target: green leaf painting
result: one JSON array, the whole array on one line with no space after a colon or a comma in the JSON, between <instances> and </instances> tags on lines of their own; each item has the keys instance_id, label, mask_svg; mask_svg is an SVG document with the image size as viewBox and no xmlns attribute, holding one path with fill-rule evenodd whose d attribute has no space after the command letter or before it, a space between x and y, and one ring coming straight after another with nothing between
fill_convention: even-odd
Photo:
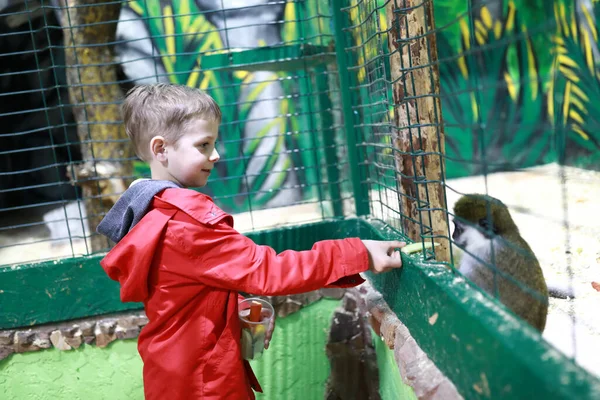
<instances>
[{"instance_id":1,"label":"green leaf painting","mask_svg":"<svg viewBox=\"0 0 600 400\"><path fill-rule=\"evenodd\" d=\"M590 9L584 7L577 13L576 1L510 0L435 2L434 7L446 149L446 177L450 178L522 168L557 161L586 168L600 169L600 72L598 68L598 28L600 5L594 0ZM200 88L211 94L222 107L223 115L219 147L224 159L205 191L219 200L225 209L236 212L266 207L276 202L281 188L293 188L295 195L285 201L296 202L328 197L322 186L331 170L332 155L325 156L324 143L343 143L342 130L333 127L339 119L339 103L334 79L321 79L318 74L330 75L335 64L317 71L305 69L266 72L240 69L203 68L203 58L218 53L241 50L224 42L222 32L210 20L206 10L199 10L195 1L134 0L127 6L146 22L157 52L155 59L162 65L169 81ZM253 47L309 44L332 48L335 38L332 27L332 12L344 12L349 28L346 32L353 46L348 52L352 67L350 71L336 71L352 74L353 99L360 124L358 130L364 141L379 144L365 148L364 157L374 162L389 160L389 141L386 137L393 111L389 65L386 55L389 51L385 11L387 2L382 0L349 0L344 10L334 10L328 2L287 1L280 16L277 43L266 43L259 37ZM268 103L275 111L263 118L256 117ZM138 173L148 173L141 164Z\"/></svg>"}]
</instances>

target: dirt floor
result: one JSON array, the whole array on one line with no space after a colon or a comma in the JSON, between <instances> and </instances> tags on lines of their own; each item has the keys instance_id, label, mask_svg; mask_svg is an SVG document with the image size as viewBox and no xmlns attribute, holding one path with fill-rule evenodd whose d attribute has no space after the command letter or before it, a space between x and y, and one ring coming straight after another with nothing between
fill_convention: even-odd
<instances>
[{"instance_id":1,"label":"dirt floor","mask_svg":"<svg viewBox=\"0 0 600 400\"><path fill-rule=\"evenodd\" d=\"M510 209L523 237L528 241L541 263L546 279L550 282L559 282L574 289L576 297L572 299L552 299L544 338L569 356L574 356L578 363L600 377L600 320L597 309L600 305L600 292L593 290L591 283L600 281L600 173L571 168L560 169L555 163L518 172L493 174L487 177L487 189L484 177L471 177L447 181L448 204L450 208L462 193L487 193L502 200ZM65 214L69 216L69 229L72 236L83 236L84 230L80 217L80 208L75 202L65 208L43 216L47 223L32 226L28 228L4 230L0 231L0 260L2 265L82 255L88 253L84 240L56 240L69 237L64 220ZM288 224L303 223L320 220L321 215L316 204L303 205L235 215L235 227L242 232ZM374 198L379 198L393 208L390 192L382 196L378 193ZM387 216L395 216L396 212L387 212Z\"/></svg>"}]
</instances>

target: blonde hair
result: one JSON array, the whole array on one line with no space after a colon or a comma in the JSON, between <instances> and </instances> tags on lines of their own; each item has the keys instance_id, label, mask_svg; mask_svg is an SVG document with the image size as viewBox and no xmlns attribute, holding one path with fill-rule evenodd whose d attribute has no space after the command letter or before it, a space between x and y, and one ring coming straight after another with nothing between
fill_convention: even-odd
<instances>
[{"instance_id":1,"label":"blonde hair","mask_svg":"<svg viewBox=\"0 0 600 400\"><path fill-rule=\"evenodd\" d=\"M167 142L176 145L178 139L183 135L186 124L195 119L203 119L208 121L220 123L222 116L220 108L213 98L199 89L186 86L163 83L156 84L138 85L129 90L122 105L123 116L126 133L132 142L137 156L144 161L150 161L150 154L149 143L153 137L159 135L164 137Z\"/></svg>"}]
</instances>

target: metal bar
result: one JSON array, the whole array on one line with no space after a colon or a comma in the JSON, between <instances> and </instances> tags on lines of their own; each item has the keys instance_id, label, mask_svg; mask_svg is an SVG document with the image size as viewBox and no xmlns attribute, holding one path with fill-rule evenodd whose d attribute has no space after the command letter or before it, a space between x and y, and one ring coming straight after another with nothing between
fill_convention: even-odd
<instances>
[{"instance_id":1,"label":"metal bar","mask_svg":"<svg viewBox=\"0 0 600 400\"><path fill-rule=\"evenodd\" d=\"M359 159L359 150L357 146L357 131L354 124L354 118L352 108L352 95L350 89L351 84L350 82L351 76L348 72L348 62L345 50L348 46L345 34L343 30L345 26L345 15L341 10L344 4L343 0L332 0L332 17L334 29L335 45L336 56L338 61L338 71L345 133L347 142L349 166L353 195L355 201L356 215L361 216L369 214L368 193L361 186Z\"/></svg>"},{"instance_id":2,"label":"metal bar","mask_svg":"<svg viewBox=\"0 0 600 400\"><path fill-rule=\"evenodd\" d=\"M325 157L327 178L328 178L328 186L334 217L343 217L343 206L341 198L340 181L340 176L338 168L339 162L337 155L335 143L334 119L332 113L333 106L329 97L327 68L320 67L315 70L316 88L318 92L319 109L321 114L321 126L320 132L322 136L323 148Z\"/></svg>"}]
</instances>

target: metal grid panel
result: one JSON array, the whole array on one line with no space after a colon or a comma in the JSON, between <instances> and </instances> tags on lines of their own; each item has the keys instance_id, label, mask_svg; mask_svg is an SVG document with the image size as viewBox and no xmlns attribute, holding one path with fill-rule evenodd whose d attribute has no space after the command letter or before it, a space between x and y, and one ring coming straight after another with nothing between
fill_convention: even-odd
<instances>
[{"instance_id":1,"label":"metal grid panel","mask_svg":"<svg viewBox=\"0 0 600 400\"><path fill-rule=\"evenodd\" d=\"M576 299L549 299L549 313L543 337L585 367L600 375L600 364L580 348L597 343L600 329L593 314L596 292L591 285L597 278L587 267L598 266L600 219L593 217L598 195L600 144L595 130L597 114L593 100L599 87L597 26L600 7L596 3L556 1L544 10L545 3L509 1L432 2L416 0L354 0L342 8L346 16L346 53L351 67L350 92L353 115L352 125L359 154L360 195L354 197L368 206L370 216L422 243L451 241L448 257L440 253L441 246L425 252L424 260L448 261L454 266L473 253L456 244L451 236L455 202L464 194L481 193L493 196L506 203L523 237L529 244L541 264L548 287L576 294ZM493 250L491 260L481 261L494 277L490 295L498 297L499 279L504 278L529 295L544 301L543 295L497 266L504 260L495 260ZM496 246L506 246L531 263L531 253L500 236ZM450 226L444 230L436 226L436 214L441 211ZM445 195L436 197L436 187L442 187ZM427 7L433 7L436 13L428 13ZM415 14L422 21L415 26Z\"/></svg>"},{"instance_id":2,"label":"metal grid panel","mask_svg":"<svg viewBox=\"0 0 600 400\"><path fill-rule=\"evenodd\" d=\"M301 1L257 1L241 6L218 1L165 2L141 0L122 3L101 1L83 4L41 1L19 3L0 11L3 69L0 76L4 83L2 118L4 143L0 154L3 159L0 207L3 265L84 255L106 250L111 244L92 229L133 179L150 176L148 166L135 158L122 128L118 107L125 92L135 84L166 81L205 89L221 105L223 116L218 147L222 157L206 188L200 190L212 196L223 209L236 215L236 225L242 232L278 225L307 222L343 215L350 185L343 172L348 169L342 126L330 7L327 3L309 3Z\"/></svg>"}]
</instances>

